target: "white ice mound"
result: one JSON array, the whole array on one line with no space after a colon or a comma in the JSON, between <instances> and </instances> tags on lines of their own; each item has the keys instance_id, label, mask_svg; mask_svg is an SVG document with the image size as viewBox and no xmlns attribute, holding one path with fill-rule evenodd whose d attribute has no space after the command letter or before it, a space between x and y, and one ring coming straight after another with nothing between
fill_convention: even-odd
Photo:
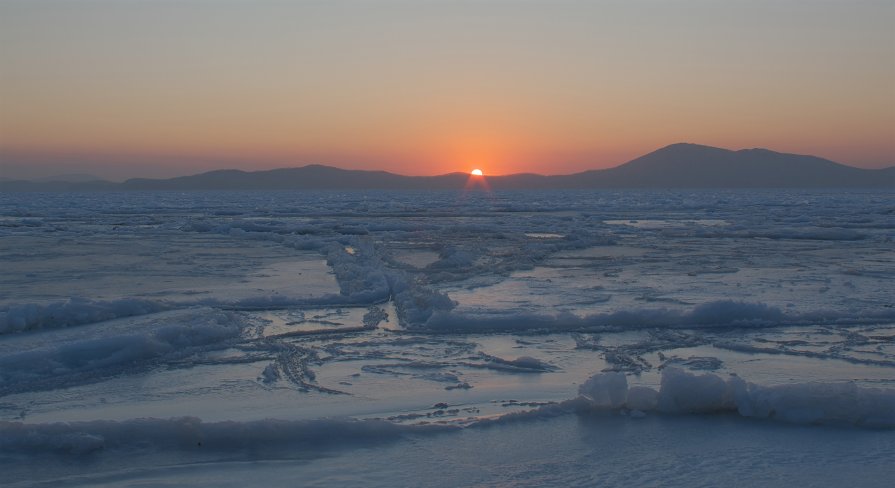
<instances>
[{"instance_id":1,"label":"white ice mound","mask_svg":"<svg viewBox=\"0 0 895 488\"><path fill-rule=\"evenodd\" d=\"M687 310L671 308L635 308L581 316L566 312L554 314L544 314L528 312L495 314L485 314L453 311L450 307L443 307L436 312L416 317L416 323L431 331L442 333L499 332L534 330L564 331L569 330L630 329L647 327L680 328L772 327L790 325L849 323L871 323L895 319L895 311L889 310L861 312L860 316L849 313L825 310L801 313L785 312L779 308L764 303L747 302L724 299L704 303Z\"/></svg>"},{"instance_id":2,"label":"white ice mound","mask_svg":"<svg viewBox=\"0 0 895 488\"><path fill-rule=\"evenodd\" d=\"M657 399L657 410L670 413L699 413L732 410L736 407L733 398L733 381L724 379L719 376L712 374L695 375L673 367L668 367L663 370L660 388Z\"/></svg>"},{"instance_id":3,"label":"white ice mound","mask_svg":"<svg viewBox=\"0 0 895 488\"><path fill-rule=\"evenodd\" d=\"M628 389L627 379L624 373L616 372L608 372L592 376L584 383L579 388L579 394L591 400L596 407L601 408L608 408L612 409L619 408L625 405L627 399Z\"/></svg>"},{"instance_id":4,"label":"white ice mound","mask_svg":"<svg viewBox=\"0 0 895 488\"><path fill-rule=\"evenodd\" d=\"M26 304L16 305L0 310L0 334L44 328L66 327L109 320L117 318L153 313L169 308L164 304L141 299L130 298L114 300L91 300L75 297L67 301L48 304Z\"/></svg>"},{"instance_id":5,"label":"white ice mound","mask_svg":"<svg viewBox=\"0 0 895 488\"><path fill-rule=\"evenodd\" d=\"M658 401L658 393L652 388L640 386L633 386L628 389L626 405L629 409L643 412L644 411L653 411L657 409Z\"/></svg>"},{"instance_id":6,"label":"white ice mound","mask_svg":"<svg viewBox=\"0 0 895 488\"><path fill-rule=\"evenodd\" d=\"M768 386L750 384L734 374L726 378L715 374L693 374L678 368L668 367L663 372L659 391L641 386L628 388L624 374L616 372L600 373L589 378L579 389L579 393L590 401L592 408L603 409L627 408L631 410L681 414L736 412L745 417L781 420L787 422L806 424L832 424L895 428L895 390L859 387L852 382L828 383L808 383Z\"/></svg>"},{"instance_id":7,"label":"white ice mound","mask_svg":"<svg viewBox=\"0 0 895 488\"><path fill-rule=\"evenodd\" d=\"M510 360L494 356L482 355L487 362L487 367L497 370L509 372L545 372L558 370L558 368L549 363L533 357L527 356L521 356L515 359Z\"/></svg>"},{"instance_id":8,"label":"white ice mound","mask_svg":"<svg viewBox=\"0 0 895 488\"><path fill-rule=\"evenodd\" d=\"M521 356L513 360L505 361L509 364L523 369L527 369L537 371L548 371L554 369L552 365L536 358L528 356Z\"/></svg>"},{"instance_id":9,"label":"white ice mound","mask_svg":"<svg viewBox=\"0 0 895 488\"><path fill-rule=\"evenodd\" d=\"M860 387L851 382L823 384L812 383L766 387L750 384L743 390L738 391L737 403L738 411L742 416L761 418L773 418L796 423L840 423L884 427L895 427L895 391Z\"/></svg>"},{"instance_id":10,"label":"white ice mound","mask_svg":"<svg viewBox=\"0 0 895 488\"><path fill-rule=\"evenodd\" d=\"M119 374L125 370L151 365L153 361L163 358L170 360L186 357L239 336L245 324L235 314L204 308L181 310L103 323L80 328L62 339L51 341L20 341L19 348L0 349L0 395L36 389L46 389L70 386L80 381L88 381L92 378Z\"/></svg>"}]
</instances>

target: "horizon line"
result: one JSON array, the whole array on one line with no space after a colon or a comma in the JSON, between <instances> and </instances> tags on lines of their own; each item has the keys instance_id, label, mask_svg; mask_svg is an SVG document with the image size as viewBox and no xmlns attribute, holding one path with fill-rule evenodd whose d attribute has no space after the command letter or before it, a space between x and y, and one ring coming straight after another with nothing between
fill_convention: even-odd
<instances>
[{"instance_id":1,"label":"horizon line","mask_svg":"<svg viewBox=\"0 0 895 488\"><path fill-rule=\"evenodd\" d=\"M382 169L359 169L347 168L337 165L340 163L316 162L262 169L243 169L236 167L222 167L180 175L164 177L138 176L123 178L105 178L75 169L69 173L57 173L46 176L26 178L0 176L0 180L38 182L53 178L69 176L85 176L97 179L91 181L118 183L122 183L132 180L167 180L194 177L217 172L234 171L248 174L314 167L320 167L352 172L384 173L396 176L411 178L435 178L456 175L469 175L469 171L456 171L428 175L422 174L413 175ZM748 151L766 151L777 154L816 158L851 168L872 171L887 170L895 168L895 164L874 168L856 166L813 154L783 152L763 147L749 147L736 149L689 142L675 142L663 146L612 166L601 168L591 168L569 173L558 173L548 174L535 172L501 173L492 174L485 172L483 176L493 178L520 176L553 177L571 176L585 173L612 170L657 152L677 146L689 146L734 153ZM0 167L17 164L0 161Z\"/></svg>"}]
</instances>

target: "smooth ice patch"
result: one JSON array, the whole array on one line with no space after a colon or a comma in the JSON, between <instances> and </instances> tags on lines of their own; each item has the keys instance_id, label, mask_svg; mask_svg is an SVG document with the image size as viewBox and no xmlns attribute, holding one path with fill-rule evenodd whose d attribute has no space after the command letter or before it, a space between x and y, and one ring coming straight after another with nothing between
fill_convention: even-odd
<instances>
[{"instance_id":1,"label":"smooth ice patch","mask_svg":"<svg viewBox=\"0 0 895 488\"><path fill-rule=\"evenodd\" d=\"M374 328L385 322L396 321L396 317L390 316L386 308L372 307L307 308L298 308L258 312L246 312L245 315L251 320L260 321L261 333L264 337L283 336L298 336L319 333L354 331Z\"/></svg>"},{"instance_id":2,"label":"smooth ice patch","mask_svg":"<svg viewBox=\"0 0 895 488\"><path fill-rule=\"evenodd\" d=\"M101 233L54 238L49 236L11 236L3 254L4 272L0 277L0 310L31 303L42 306L67 300L75 295L94 301L141 300L185 303L206 300L230 302L261 296L313 297L338 292L339 288L330 268L318 253L289 251L278 245L211 234L187 235L165 231L151 232L147 231L123 234Z\"/></svg>"}]
</instances>

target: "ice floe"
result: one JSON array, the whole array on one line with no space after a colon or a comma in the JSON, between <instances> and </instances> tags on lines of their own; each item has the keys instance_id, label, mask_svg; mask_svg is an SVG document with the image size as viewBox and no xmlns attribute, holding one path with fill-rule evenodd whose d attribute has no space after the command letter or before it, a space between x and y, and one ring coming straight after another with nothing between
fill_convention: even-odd
<instances>
[{"instance_id":1,"label":"ice floe","mask_svg":"<svg viewBox=\"0 0 895 488\"><path fill-rule=\"evenodd\" d=\"M894 427L895 310L892 299L895 228L890 191L609 191L477 194L397 192L253 192L2 195L0 210L0 467L21 485L41 460L61 455L60 477L73 470L69 457L102 460L97 466L115 466L137 453L150 468L175 464L317 456L318 452L442 433L460 443L471 432L496 432L509 426L550 439L541 429L566 417L599 424L599 436L616 428L644 429L648 454L664 452L653 435L686 421L698 425L735 418L734 439L787 424L847 426L845 437Z\"/></svg>"}]
</instances>

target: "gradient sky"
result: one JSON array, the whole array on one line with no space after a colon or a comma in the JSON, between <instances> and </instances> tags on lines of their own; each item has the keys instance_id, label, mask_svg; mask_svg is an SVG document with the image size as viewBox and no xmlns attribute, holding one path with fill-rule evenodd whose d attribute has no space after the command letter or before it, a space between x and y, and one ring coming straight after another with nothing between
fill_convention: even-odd
<instances>
[{"instance_id":1,"label":"gradient sky","mask_svg":"<svg viewBox=\"0 0 895 488\"><path fill-rule=\"evenodd\" d=\"M254 169L321 163L350 168L384 169L406 174L435 174L481 167L488 173L535 172L553 174L613 166L672 142L692 142L731 148L761 147L822 156L855 166L880 167L895 164L895 2L851 0L514 1L510 0L300 1L126 0L0 1L0 177L89 171L108 178L186 174L219 167Z\"/></svg>"}]
</instances>

